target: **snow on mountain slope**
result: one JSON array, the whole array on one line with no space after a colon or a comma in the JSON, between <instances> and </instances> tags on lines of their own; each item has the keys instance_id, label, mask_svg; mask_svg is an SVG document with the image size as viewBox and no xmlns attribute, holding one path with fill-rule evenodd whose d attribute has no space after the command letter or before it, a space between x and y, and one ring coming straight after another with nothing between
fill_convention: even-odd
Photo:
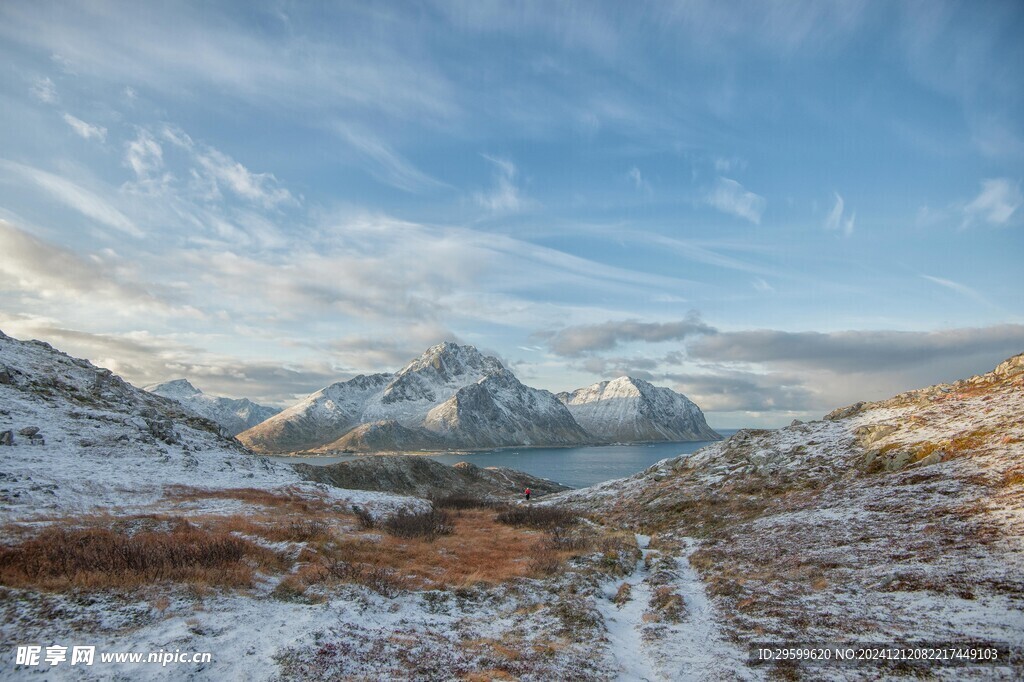
<instances>
[{"instance_id":1,"label":"snow on mountain slope","mask_svg":"<svg viewBox=\"0 0 1024 682\"><path fill-rule=\"evenodd\" d=\"M309 396L300 402L258 425L238 435L240 441L258 452L286 452L310 449L336 440L354 427L364 422L363 414L366 404L372 397L381 393L389 384L393 375L388 374L358 375L350 380L333 384Z\"/></svg>"},{"instance_id":2,"label":"snow on mountain slope","mask_svg":"<svg viewBox=\"0 0 1024 682\"><path fill-rule=\"evenodd\" d=\"M246 398L237 399L208 395L196 388L187 379L179 379L147 386L143 390L177 401L197 414L221 425L229 436L233 436L254 426L279 413L280 409L257 404Z\"/></svg>"},{"instance_id":3,"label":"snow on mountain slope","mask_svg":"<svg viewBox=\"0 0 1024 682\"><path fill-rule=\"evenodd\" d=\"M436 432L444 437L446 441L461 447L497 447L509 445L566 445L585 442L588 438L563 405L549 392L530 388L524 385L510 372L503 369L487 376L475 383L460 389L448 400L430 411L425 421L426 428Z\"/></svg>"},{"instance_id":4,"label":"snow on mountain slope","mask_svg":"<svg viewBox=\"0 0 1024 682\"><path fill-rule=\"evenodd\" d=\"M443 343L430 348L395 374L361 377L329 387L260 425L239 435L240 440L260 452L284 452L317 448L321 450L429 450L516 445L559 445L586 442L588 436L550 393L525 386L495 358L486 356L471 346Z\"/></svg>"},{"instance_id":5,"label":"snow on mountain slope","mask_svg":"<svg viewBox=\"0 0 1024 682\"><path fill-rule=\"evenodd\" d=\"M254 457L231 438L223 436L218 425L189 411L177 402L133 387L111 372L58 351L43 342L14 340L0 332L0 443L10 438L14 444L0 446L0 517L5 521L48 514L75 514L103 508L136 509L159 503L174 486L209 488L292 488L324 491L301 480L292 468ZM385 495L331 489L331 496L387 502ZM398 505L409 498L395 498Z\"/></svg>"},{"instance_id":6,"label":"snow on mountain slope","mask_svg":"<svg viewBox=\"0 0 1024 682\"><path fill-rule=\"evenodd\" d=\"M1024 645L1024 431L1024 354L1001 363L992 373L910 392L877 403L861 403L834 411L823 420L772 431L749 429L689 456L665 460L632 477L554 496L551 503L572 505L614 523L625 523L654 534L660 547L672 550L700 572L721 627L741 645L760 641L875 642L1003 642L1020 651ZM966 669L923 664L922 670L941 679L993 679L1020 679L1024 668L1020 659ZM789 678L863 679L864 669L805 668L801 663L788 671ZM879 667L870 675L886 678L888 668Z\"/></svg>"},{"instance_id":7,"label":"snow on mountain slope","mask_svg":"<svg viewBox=\"0 0 1024 682\"><path fill-rule=\"evenodd\" d=\"M603 442L701 441L721 439L719 435L708 426L699 407L685 396L667 388L657 387L643 380L625 376L609 381L605 381L567 393L557 394L558 399L566 405L574 418L590 434Z\"/></svg>"}]
</instances>

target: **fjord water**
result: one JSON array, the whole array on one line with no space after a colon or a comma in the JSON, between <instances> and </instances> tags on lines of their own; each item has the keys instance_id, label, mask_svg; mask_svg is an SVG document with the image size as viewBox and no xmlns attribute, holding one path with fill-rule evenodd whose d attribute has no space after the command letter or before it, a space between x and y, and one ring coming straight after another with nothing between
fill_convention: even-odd
<instances>
[{"instance_id":1,"label":"fjord water","mask_svg":"<svg viewBox=\"0 0 1024 682\"><path fill-rule=\"evenodd\" d=\"M606 481L630 476L663 459L694 452L716 441L697 441L648 444L614 445L560 448L510 448L466 453L424 455L449 465L464 461L483 467L501 466L515 469L575 488L585 487ZM358 455L320 457L273 457L278 461L289 463L303 462L315 465L323 465L356 459ZM726 438L735 433L734 429L718 429L719 433Z\"/></svg>"}]
</instances>

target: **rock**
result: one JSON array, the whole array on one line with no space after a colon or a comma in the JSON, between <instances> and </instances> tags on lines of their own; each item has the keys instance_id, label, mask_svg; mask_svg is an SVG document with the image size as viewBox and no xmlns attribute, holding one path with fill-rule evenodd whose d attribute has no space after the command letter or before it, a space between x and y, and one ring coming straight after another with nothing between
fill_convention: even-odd
<instances>
[{"instance_id":1,"label":"rock","mask_svg":"<svg viewBox=\"0 0 1024 682\"><path fill-rule=\"evenodd\" d=\"M942 459L945 453L941 451L935 451L922 459L916 464L919 466L928 466L942 462Z\"/></svg>"},{"instance_id":2,"label":"rock","mask_svg":"<svg viewBox=\"0 0 1024 682\"><path fill-rule=\"evenodd\" d=\"M14 379L13 376L8 368L0 364L0 384L5 385L10 385L14 383Z\"/></svg>"},{"instance_id":3,"label":"rock","mask_svg":"<svg viewBox=\"0 0 1024 682\"><path fill-rule=\"evenodd\" d=\"M13 431L7 430L0 433L0 446L10 446L14 445Z\"/></svg>"},{"instance_id":4,"label":"rock","mask_svg":"<svg viewBox=\"0 0 1024 682\"><path fill-rule=\"evenodd\" d=\"M825 420L836 421L848 418L854 416L859 413L866 404L863 400L852 405L834 410L824 417Z\"/></svg>"},{"instance_id":5,"label":"rock","mask_svg":"<svg viewBox=\"0 0 1024 682\"><path fill-rule=\"evenodd\" d=\"M887 471L896 471L903 468L912 460L913 456L910 452L898 452L890 458L885 467Z\"/></svg>"},{"instance_id":6,"label":"rock","mask_svg":"<svg viewBox=\"0 0 1024 682\"><path fill-rule=\"evenodd\" d=\"M867 447L873 444L896 431L898 426L890 424L878 424L874 425L859 427L853 432L863 446Z\"/></svg>"},{"instance_id":7,"label":"rock","mask_svg":"<svg viewBox=\"0 0 1024 682\"><path fill-rule=\"evenodd\" d=\"M798 419L793 419L790 426L799 426L804 424L804 422Z\"/></svg>"},{"instance_id":8,"label":"rock","mask_svg":"<svg viewBox=\"0 0 1024 682\"><path fill-rule=\"evenodd\" d=\"M39 427L33 426L29 426L31 427L26 427L19 430L18 434L23 436L30 437L34 436L39 433L40 430Z\"/></svg>"}]
</instances>

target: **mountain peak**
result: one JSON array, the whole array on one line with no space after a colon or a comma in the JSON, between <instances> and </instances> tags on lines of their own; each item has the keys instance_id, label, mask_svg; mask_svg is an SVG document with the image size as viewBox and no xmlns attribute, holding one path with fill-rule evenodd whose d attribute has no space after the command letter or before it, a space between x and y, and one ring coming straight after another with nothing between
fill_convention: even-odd
<instances>
[{"instance_id":1,"label":"mountain peak","mask_svg":"<svg viewBox=\"0 0 1024 682\"><path fill-rule=\"evenodd\" d=\"M412 361L396 375L396 378L411 373L427 373L436 374L445 379L470 372L484 374L503 371L504 367L497 359L490 356L484 356L478 349L471 345L462 345L447 341L430 347L417 358Z\"/></svg>"},{"instance_id":2,"label":"mountain peak","mask_svg":"<svg viewBox=\"0 0 1024 682\"><path fill-rule=\"evenodd\" d=\"M144 388L148 392L171 398L185 397L201 395L202 391L193 386L186 378L181 378L151 385Z\"/></svg>"}]
</instances>

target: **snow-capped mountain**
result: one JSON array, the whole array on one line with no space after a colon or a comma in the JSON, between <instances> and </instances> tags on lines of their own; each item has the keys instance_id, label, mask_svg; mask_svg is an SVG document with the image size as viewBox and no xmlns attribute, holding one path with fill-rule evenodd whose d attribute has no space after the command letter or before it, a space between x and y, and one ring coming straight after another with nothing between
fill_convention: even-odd
<instances>
[{"instance_id":1,"label":"snow-capped mountain","mask_svg":"<svg viewBox=\"0 0 1024 682\"><path fill-rule=\"evenodd\" d=\"M208 395L195 387L187 379L178 379L148 386L143 390L177 401L197 414L221 425L227 434L233 436L254 426L279 413L280 409L257 404L245 398L237 399Z\"/></svg>"},{"instance_id":2,"label":"snow-capped mountain","mask_svg":"<svg viewBox=\"0 0 1024 682\"><path fill-rule=\"evenodd\" d=\"M700 408L685 396L667 388L657 387L640 379L625 376L609 381L604 381L567 393L561 393L556 396L568 409L578 423L595 439L604 442L706 441L717 440L722 437L709 427Z\"/></svg>"},{"instance_id":3,"label":"snow-capped mountain","mask_svg":"<svg viewBox=\"0 0 1024 682\"><path fill-rule=\"evenodd\" d=\"M239 435L240 440L259 452L283 452L317 448L329 450L428 450L526 445L568 445L586 442L590 439L565 408L551 393L525 386L495 358L484 355L471 346L444 343L432 347L395 374L363 376L329 386L260 425Z\"/></svg>"}]
</instances>

